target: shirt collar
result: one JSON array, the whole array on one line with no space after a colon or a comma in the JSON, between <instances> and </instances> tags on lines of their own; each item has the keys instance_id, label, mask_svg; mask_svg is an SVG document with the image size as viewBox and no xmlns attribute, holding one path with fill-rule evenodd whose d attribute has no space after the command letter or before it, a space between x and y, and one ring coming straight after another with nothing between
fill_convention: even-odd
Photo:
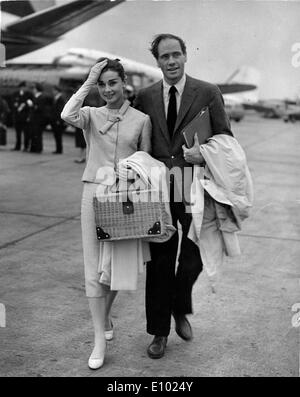
<instances>
[{"instance_id":1,"label":"shirt collar","mask_svg":"<svg viewBox=\"0 0 300 397\"><path fill-rule=\"evenodd\" d=\"M174 85L176 88L179 95L182 96L184 88L186 81L186 74L184 74L180 80ZM167 96L169 94L169 90L171 86L170 84L165 81L165 79L163 79L163 86L164 92Z\"/></svg>"}]
</instances>

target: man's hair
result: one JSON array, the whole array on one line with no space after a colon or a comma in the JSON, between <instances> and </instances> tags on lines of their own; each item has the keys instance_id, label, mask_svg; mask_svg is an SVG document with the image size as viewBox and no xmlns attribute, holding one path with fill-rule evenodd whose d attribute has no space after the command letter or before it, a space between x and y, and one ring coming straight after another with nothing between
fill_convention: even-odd
<instances>
[{"instance_id":1,"label":"man's hair","mask_svg":"<svg viewBox=\"0 0 300 397\"><path fill-rule=\"evenodd\" d=\"M100 81L100 78L103 73L109 70L111 71L115 71L118 74L122 81L125 81L126 77L124 68L119 59L115 59L113 60L105 57L101 57L101 58L97 60L97 63L107 60L108 61L107 64L103 69L99 77L98 82Z\"/></svg>"},{"instance_id":2,"label":"man's hair","mask_svg":"<svg viewBox=\"0 0 300 397\"><path fill-rule=\"evenodd\" d=\"M186 45L184 41L179 37L175 35L171 34L162 33L155 36L151 44L150 49L150 50L152 54L156 59L157 60L159 56L158 51L158 47L161 41L167 39L174 39L178 41L181 47L181 49L184 55L186 55Z\"/></svg>"}]
</instances>

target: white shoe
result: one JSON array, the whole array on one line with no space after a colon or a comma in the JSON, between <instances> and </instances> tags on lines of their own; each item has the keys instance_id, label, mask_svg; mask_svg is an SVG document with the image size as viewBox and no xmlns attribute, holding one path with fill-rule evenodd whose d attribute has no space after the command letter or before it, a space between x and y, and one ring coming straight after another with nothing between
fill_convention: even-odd
<instances>
[{"instance_id":1,"label":"white shoe","mask_svg":"<svg viewBox=\"0 0 300 397\"><path fill-rule=\"evenodd\" d=\"M106 341L111 341L113 338L113 329L112 329L108 331L105 331L105 337Z\"/></svg>"},{"instance_id":2,"label":"white shoe","mask_svg":"<svg viewBox=\"0 0 300 397\"><path fill-rule=\"evenodd\" d=\"M93 351L88 361L88 364L89 368L95 370L101 368L103 366L105 355L105 351L103 352L103 356L101 357L92 357L94 351Z\"/></svg>"},{"instance_id":3,"label":"white shoe","mask_svg":"<svg viewBox=\"0 0 300 397\"><path fill-rule=\"evenodd\" d=\"M104 362L104 357L102 358L89 358L88 363L89 368L93 370L94 370L98 369L102 367Z\"/></svg>"},{"instance_id":4,"label":"white shoe","mask_svg":"<svg viewBox=\"0 0 300 397\"><path fill-rule=\"evenodd\" d=\"M113 328L113 323L111 319L110 320L111 329L109 330L105 330L105 337L106 341L110 341L112 340L114 335Z\"/></svg>"}]
</instances>

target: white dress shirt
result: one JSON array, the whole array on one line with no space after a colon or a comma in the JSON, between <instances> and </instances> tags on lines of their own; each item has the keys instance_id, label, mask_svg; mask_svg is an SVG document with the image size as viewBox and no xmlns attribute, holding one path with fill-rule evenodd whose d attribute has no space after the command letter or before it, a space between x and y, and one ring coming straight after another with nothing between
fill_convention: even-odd
<instances>
[{"instance_id":1,"label":"white dress shirt","mask_svg":"<svg viewBox=\"0 0 300 397\"><path fill-rule=\"evenodd\" d=\"M181 100L185 85L186 81L186 75L184 74L182 78L173 86L175 86L177 91L175 95L176 95L177 114L178 114L181 102ZM163 96L165 111L165 115L167 119L167 113L170 95L169 92L171 85L169 84L163 79Z\"/></svg>"}]
</instances>

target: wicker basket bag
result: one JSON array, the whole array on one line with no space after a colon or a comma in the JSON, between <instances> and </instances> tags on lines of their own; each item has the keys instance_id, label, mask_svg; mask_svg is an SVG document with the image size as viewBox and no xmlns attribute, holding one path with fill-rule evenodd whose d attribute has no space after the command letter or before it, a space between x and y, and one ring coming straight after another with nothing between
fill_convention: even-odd
<instances>
[{"instance_id":1,"label":"wicker basket bag","mask_svg":"<svg viewBox=\"0 0 300 397\"><path fill-rule=\"evenodd\" d=\"M148 241L165 242L171 237L167 232L166 224L167 220L166 203L163 201L161 192L149 189L150 190L135 190L112 193L101 196L95 194L93 201L95 216L96 229L97 239L101 241L110 241L132 239L144 239Z\"/></svg>"}]
</instances>

